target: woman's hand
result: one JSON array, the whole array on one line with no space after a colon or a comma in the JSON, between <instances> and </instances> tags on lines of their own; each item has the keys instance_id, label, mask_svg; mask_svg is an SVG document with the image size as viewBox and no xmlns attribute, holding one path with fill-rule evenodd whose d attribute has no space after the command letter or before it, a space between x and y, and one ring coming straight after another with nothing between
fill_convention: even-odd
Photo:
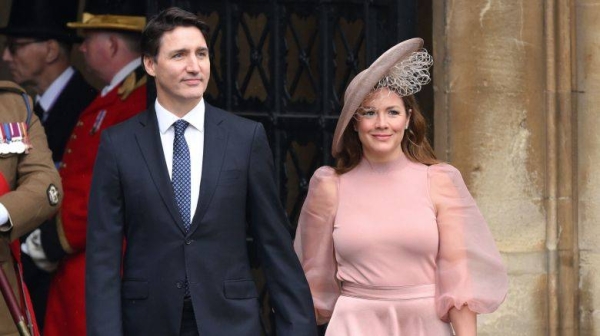
<instances>
[{"instance_id":1,"label":"woman's hand","mask_svg":"<svg viewBox=\"0 0 600 336\"><path fill-rule=\"evenodd\" d=\"M477 314L469 309L465 304L460 310L453 307L449 312L450 320L453 328L457 336L477 336Z\"/></svg>"}]
</instances>

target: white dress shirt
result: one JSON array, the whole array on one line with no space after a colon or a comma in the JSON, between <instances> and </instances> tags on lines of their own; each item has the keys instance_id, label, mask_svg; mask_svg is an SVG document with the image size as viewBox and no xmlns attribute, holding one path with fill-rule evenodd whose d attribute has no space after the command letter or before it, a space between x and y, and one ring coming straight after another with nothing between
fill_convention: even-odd
<instances>
[{"instance_id":1,"label":"white dress shirt","mask_svg":"<svg viewBox=\"0 0 600 336\"><path fill-rule=\"evenodd\" d=\"M199 103L182 118L189 123L184 134L190 153L191 173L191 221L193 218L196 210L199 196L202 172L204 144L204 133L205 105L203 97ZM166 110L156 99L155 107L163 150L168 170L169 176L172 180L174 131L173 124L181 118Z\"/></svg>"},{"instance_id":2,"label":"white dress shirt","mask_svg":"<svg viewBox=\"0 0 600 336\"><path fill-rule=\"evenodd\" d=\"M101 96L103 97L115 88L119 84L132 72L141 65L141 58L136 58L121 69L117 73L112 79L110 83L101 90Z\"/></svg>"},{"instance_id":3,"label":"white dress shirt","mask_svg":"<svg viewBox=\"0 0 600 336\"><path fill-rule=\"evenodd\" d=\"M54 104L56 100L63 90L75 72L72 67L67 67L60 76L56 78L43 94L41 96L37 95L35 101L45 110L44 117L45 119L47 114Z\"/></svg>"}]
</instances>

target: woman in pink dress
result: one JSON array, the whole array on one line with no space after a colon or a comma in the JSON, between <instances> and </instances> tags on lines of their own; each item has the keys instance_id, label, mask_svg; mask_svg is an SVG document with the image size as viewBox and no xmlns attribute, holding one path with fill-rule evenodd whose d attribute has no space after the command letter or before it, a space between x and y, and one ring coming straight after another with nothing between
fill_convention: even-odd
<instances>
[{"instance_id":1,"label":"woman in pink dress","mask_svg":"<svg viewBox=\"0 0 600 336\"><path fill-rule=\"evenodd\" d=\"M416 38L400 43L386 52L369 67L354 78L346 90L343 109L335 131L332 152L337 161L336 168L322 167L317 170L311 180L308 194L300 216L295 247L311 288L318 324L329 323L326 336L429 336L452 335L452 327L458 336L477 335L476 314L493 312L504 301L508 284L507 273L488 227L457 169L437 160L425 136L426 124L413 95L430 81L429 68L433 62L430 55L422 48L423 40Z\"/></svg>"}]
</instances>

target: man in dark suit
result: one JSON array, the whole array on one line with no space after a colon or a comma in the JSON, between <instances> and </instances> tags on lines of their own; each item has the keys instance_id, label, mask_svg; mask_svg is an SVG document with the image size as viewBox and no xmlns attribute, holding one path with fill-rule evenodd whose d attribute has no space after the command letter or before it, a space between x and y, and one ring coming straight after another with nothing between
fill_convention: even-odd
<instances>
[{"instance_id":1,"label":"man in dark suit","mask_svg":"<svg viewBox=\"0 0 600 336\"><path fill-rule=\"evenodd\" d=\"M151 108L121 124L108 129L103 133L95 167L89 205L86 266L87 335L261 335L258 296L251 274L246 245L246 227L257 240L275 316L278 336L316 335L315 317L309 289L301 267L293 251L285 213L277 197L272 156L262 125L221 110L206 103L203 99L210 75L209 49L206 42L208 27L194 15L177 8L169 8L150 21L142 34L143 63L148 74L156 78L157 99Z\"/></svg>"},{"instance_id":2,"label":"man in dark suit","mask_svg":"<svg viewBox=\"0 0 600 336\"><path fill-rule=\"evenodd\" d=\"M75 31L67 28L67 22L77 20L78 0L61 0L57 1L37 0L19 0L12 3L8 26L0 28L0 34L7 35L7 47L3 50L2 58L7 64L14 80L22 85L28 86L36 93L34 110L44 127L49 147L52 152L52 158L57 168L62 159L66 144L80 114L96 96L97 91L87 83L79 71L70 66L70 53L72 44L78 40ZM46 304L52 272L57 263L49 262L41 249L35 251L26 248L25 251L32 255L33 259L27 254L22 256L24 279L29 288L40 328L43 328ZM36 230L32 235L24 236L32 245L35 240L39 239L40 231Z\"/></svg>"}]
</instances>

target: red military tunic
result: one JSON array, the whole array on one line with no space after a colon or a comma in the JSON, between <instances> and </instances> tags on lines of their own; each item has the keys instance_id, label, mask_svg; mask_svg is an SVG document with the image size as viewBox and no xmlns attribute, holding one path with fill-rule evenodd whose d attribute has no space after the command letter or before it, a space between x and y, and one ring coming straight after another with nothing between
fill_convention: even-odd
<instances>
[{"instance_id":1,"label":"red military tunic","mask_svg":"<svg viewBox=\"0 0 600 336\"><path fill-rule=\"evenodd\" d=\"M85 254L87 219L87 209L93 169L100 141L102 130L128 119L146 108L146 93L145 76L140 80L135 79L134 71L122 83L103 97L99 96L81 114L65 150L63 161L59 170L63 182L64 190L63 205L57 216L57 228L62 248L69 254L62 260L50 286L44 331L44 335L49 336L67 335L77 336L86 334L85 317Z\"/></svg>"}]
</instances>

